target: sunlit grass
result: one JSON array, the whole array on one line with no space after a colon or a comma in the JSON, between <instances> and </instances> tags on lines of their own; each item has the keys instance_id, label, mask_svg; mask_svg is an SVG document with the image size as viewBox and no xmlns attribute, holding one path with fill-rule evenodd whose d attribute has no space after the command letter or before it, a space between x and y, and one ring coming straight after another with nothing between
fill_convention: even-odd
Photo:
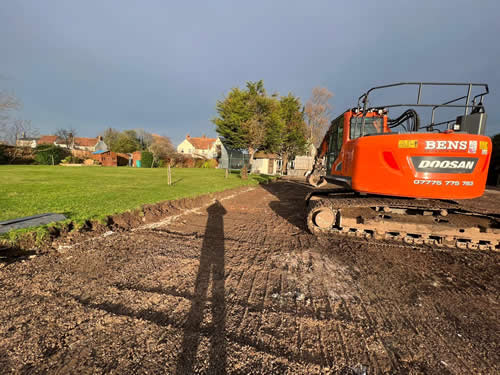
<instances>
[{"instance_id":1,"label":"sunlit grass","mask_svg":"<svg viewBox=\"0 0 500 375\"><path fill-rule=\"evenodd\" d=\"M49 212L65 214L71 221L79 222L86 220L98 220L110 215L138 208L142 205L204 194L247 185L254 185L265 180L263 176L249 176L249 180L242 180L238 174L231 173L228 179L224 178L224 170L212 169L188 169L172 168L172 186L167 186L167 169L157 169L97 167L27 166L0 166L0 221Z\"/></svg>"}]
</instances>

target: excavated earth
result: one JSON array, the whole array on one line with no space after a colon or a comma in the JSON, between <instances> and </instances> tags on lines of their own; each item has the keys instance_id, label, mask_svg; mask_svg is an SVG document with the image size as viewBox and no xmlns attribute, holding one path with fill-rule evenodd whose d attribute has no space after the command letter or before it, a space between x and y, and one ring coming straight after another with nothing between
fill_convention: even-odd
<instances>
[{"instance_id":1,"label":"excavated earth","mask_svg":"<svg viewBox=\"0 0 500 375\"><path fill-rule=\"evenodd\" d=\"M101 232L58 244L60 249L26 258L9 258L0 264L0 374L93 374L98 373L135 374L357 374L500 374L500 252L417 247L330 235L317 237L306 232L304 198L310 189L302 183L282 182L218 194L216 199L198 199L198 205L190 205L150 222L140 222L127 229ZM500 206L500 192L493 190L472 205Z\"/></svg>"}]
</instances>

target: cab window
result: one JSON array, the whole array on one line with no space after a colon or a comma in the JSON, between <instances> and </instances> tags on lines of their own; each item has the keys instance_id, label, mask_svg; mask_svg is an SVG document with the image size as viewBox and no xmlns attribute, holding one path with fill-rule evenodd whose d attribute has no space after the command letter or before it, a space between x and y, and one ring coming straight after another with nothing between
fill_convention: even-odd
<instances>
[{"instance_id":1,"label":"cab window","mask_svg":"<svg viewBox=\"0 0 500 375\"><path fill-rule=\"evenodd\" d=\"M331 171L333 164L338 157L340 153L342 147L343 139L343 134L344 116L341 116L335 120L332 124L330 132L328 149L327 160L327 170Z\"/></svg>"},{"instance_id":2,"label":"cab window","mask_svg":"<svg viewBox=\"0 0 500 375\"><path fill-rule=\"evenodd\" d=\"M365 117L364 120L365 120L363 125L363 117L352 117L350 125L350 139L355 139L366 135L383 133L383 118L379 117Z\"/></svg>"}]
</instances>

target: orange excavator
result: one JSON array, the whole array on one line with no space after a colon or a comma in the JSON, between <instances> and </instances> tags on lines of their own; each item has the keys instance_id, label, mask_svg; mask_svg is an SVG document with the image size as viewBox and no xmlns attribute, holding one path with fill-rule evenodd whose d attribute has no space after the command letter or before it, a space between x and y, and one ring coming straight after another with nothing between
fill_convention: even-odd
<instances>
[{"instance_id":1,"label":"orange excavator","mask_svg":"<svg viewBox=\"0 0 500 375\"><path fill-rule=\"evenodd\" d=\"M411 244L422 244L473 249L500 250L500 205L480 208L461 204L461 200L480 197L484 193L492 149L491 139L484 135L487 117L483 102L489 92L487 84L463 83L402 82L372 88L359 97L357 107L347 110L333 121L317 151L313 169L307 178L309 183L318 188L307 196L307 226L312 233L330 232L368 238L396 240ZM385 90L400 86L414 87L418 89L416 102L409 104L394 104L370 107L369 103L374 91ZM464 87L465 95L440 103L422 103L423 89L430 91L439 86ZM435 122L436 112L443 109L462 110L461 115L450 120ZM422 127L421 117L415 108L430 111L430 122ZM395 118L389 118L389 110L399 108L402 113ZM332 189L322 188L328 183L342 185L345 189Z\"/></svg>"}]
</instances>

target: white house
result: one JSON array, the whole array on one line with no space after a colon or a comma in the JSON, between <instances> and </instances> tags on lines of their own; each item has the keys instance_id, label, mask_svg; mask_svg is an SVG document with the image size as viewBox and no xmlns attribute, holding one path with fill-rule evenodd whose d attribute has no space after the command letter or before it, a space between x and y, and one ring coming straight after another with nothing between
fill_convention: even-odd
<instances>
[{"instance_id":1,"label":"white house","mask_svg":"<svg viewBox=\"0 0 500 375\"><path fill-rule=\"evenodd\" d=\"M103 140L101 136L96 138L78 137L74 137L71 144L69 146L61 139L54 135L49 135L40 137L36 142L35 146L42 144L53 144L63 148L68 148L72 150L76 150L93 152L98 151L107 151L108 149L107 145Z\"/></svg>"},{"instance_id":2,"label":"white house","mask_svg":"<svg viewBox=\"0 0 500 375\"><path fill-rule=\"evenodd\" d=\"M67 148L74 150L77 150L93 152L98 151L107 151L108 149L101 136L96 138L80 137L75 137L72 139L72 143L68 146L62 139L58 138L54 141L54 144L60 147Z\"/></svg>"},{"instance_id":3,"label":"white house","mask_svg":"<svg viewBox=\"0 0 500 375\"><path fill-rule=\"evenodd\" d=\"M38 138L32 137L25 137L23 134L23 137L16 139L16 146L21 147L25 147L36 148Z\"/></svg>"},{"instance_id":4,"label":"white house","mask_svg":"<svg viewBox=\"0 0 500 375\"><path fill-rule=\"evenodd\" d=\"M190 137L190 135L187 135L185 140L182 141L177 147L177 152L183 154L189 155L196 158L209 159L217 158L220 156L221 148L222 144L219 138L209 138L204 135L201 137Z\"/></svg>"}]
</instances>

